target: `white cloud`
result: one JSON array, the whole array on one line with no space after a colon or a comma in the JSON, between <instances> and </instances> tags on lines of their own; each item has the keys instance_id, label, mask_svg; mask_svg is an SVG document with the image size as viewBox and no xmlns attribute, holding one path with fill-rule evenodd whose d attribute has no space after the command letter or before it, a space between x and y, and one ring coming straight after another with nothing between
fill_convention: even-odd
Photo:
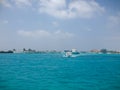
<instances>
[{"instance_id":1,"label":"white cloud","mask_svg":"<svg viewBox=\"0 0 120 90\"><path fill-rule=\"evenodd\" d=\"M12 7L15 3L16 6L22 8L20 7L32 6L32 3L36 0L32 1L34 0L0 0L0 4L1 4L6 7Z\"/></svg>"},{"instance_id":2,"label":"white cloud","mask_svg":"<svg viewBox=\"0 0 120 90\"><path fill-rule=\"evenodd\" d=\"M18 7L31 6L32 4L31 0L12 0Z\"/></svg>"},{"instance_id":3,"label":"white cloud","mask_svg":"<svg viewBox=\"0 0 120 90\"><path fill-rule=\"evenodd\" d=\"M98 3L93 0L88 0L90 1L86 0L74 0L68 3L67 0L40 0L40 7L39 9L40 13L46 13L52 16L59 18L73 18L77 17L86 18L90 18L94 16L95 14L99 14L103 12L104 12L104 8L99 5Z\"/></svg>"},{"instance_id":4,"label":"white cloud","mask_svg":"<svg viewBox=\"0 0 120 90\"><path fill-rule=\"evenodd\" d=\"M46 38L51 39L63 39L70 38L74 36L74 34L67 32L63 32L59 30L57 31L52 32L48 31L42 30L31 31L19 30L17 33L22 36L30 38L37 38L40 39L38 38L44 39Z\"/></svg>"},{"instance_id":5,"label":"white cloud","mask_svg":"<svg viewBox=\"0 0 120 90\"><path fill-rule=\"evenodd\" d=\"M12 7L10 3L6 0L0 0L0 4L4 6L9 8Z\"/></svg>"},{"instance_id":6,"label":"white cloud","mask_svg":"<svg viewBox=\"0 0 120 90\"><path fill-rule=\"evenodd\" d=\"M9 0L9 3L8 0L0 0L0 3L5 6L8 7L10 7L15 4L18 7L24 7L31 6L32 8L37 10L38 9L40 13L44 13L52 16L58 18L66 19L67 18L74 18L78 17L83 18L90 18L102 13L105 11L104 7L100 6L99 3L98 3L94 0L68 0L70 1L66 0ZM10 4L10 2L12 3L14 4Z\"/></svg>"},{"instance_id":7,"label":"white cloud","mask_svg":"<svg viewBox=\"0 0 120 90\"><path fill-rule=\"evenodd\" d=\"M67 32L63 32L59 30L57 31L56 31L52 34L57 38L61 38L65 39L66 38L70 38L74 36L74 34Z\"/></svg>"}]
</instances>

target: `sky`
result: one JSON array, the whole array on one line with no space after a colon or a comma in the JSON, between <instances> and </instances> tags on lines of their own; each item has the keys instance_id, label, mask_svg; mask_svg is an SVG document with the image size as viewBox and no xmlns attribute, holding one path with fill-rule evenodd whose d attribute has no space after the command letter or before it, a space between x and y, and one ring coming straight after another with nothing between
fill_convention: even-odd
<instances>
[{"instance_id":1,"label":"sky","mask_svg":"<svg viewBox=\"0 0 120 90\"><path fill-rule=\"evenodd\" d=\"M83 50L100 49L105 48L111 50L120 50L120 0L0 0L0 50L17 49L24 49L22 48L30 49L28 48L39 50L59 50L70 49L75 48L82 51Z\"/></svg>"}]
</instances>

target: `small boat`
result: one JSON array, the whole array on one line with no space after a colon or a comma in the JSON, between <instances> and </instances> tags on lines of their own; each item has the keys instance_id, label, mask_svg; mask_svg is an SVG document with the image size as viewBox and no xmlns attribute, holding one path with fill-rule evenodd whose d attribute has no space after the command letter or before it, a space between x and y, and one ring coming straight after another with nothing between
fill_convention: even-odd
<instances>
[{"instance_id":1,"label":"small boat","mask_svg":"<svg viewBox=\"0 0 120 90\"><path fill-rule=\"evenodd\" d=\"M64 57L76 57L80 55L80 53L75 49L71 49L73 50L64 50Z\"/></svg>"}]
</instances>

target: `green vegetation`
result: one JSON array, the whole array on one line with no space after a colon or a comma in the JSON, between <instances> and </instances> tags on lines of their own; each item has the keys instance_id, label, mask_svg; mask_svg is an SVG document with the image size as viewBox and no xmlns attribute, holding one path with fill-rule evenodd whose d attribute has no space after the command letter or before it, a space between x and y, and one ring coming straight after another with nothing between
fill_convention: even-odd
<instances>
[{"instance_id":1,"label":"green vegetation","mask_svg":"<svg viewBox=\"0 0 120 90\"><path fill-rule=\"evenodd\" d=\"M0 51L0 53L13 53L13 51L11 50L7 50L9 51Z\"/></svg>"}]
</instances>

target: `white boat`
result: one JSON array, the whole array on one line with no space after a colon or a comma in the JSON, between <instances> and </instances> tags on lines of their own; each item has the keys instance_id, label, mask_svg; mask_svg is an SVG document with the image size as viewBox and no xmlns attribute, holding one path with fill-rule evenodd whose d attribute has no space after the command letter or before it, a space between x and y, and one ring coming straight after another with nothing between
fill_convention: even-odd
<instances>
[{"instance_id":1,"label":"white boat","mask_svg":"<svg viewBox=\"0 0 120 90\"><path fill-rule=\"evenodd\" d=\"M80 53L75 49L71 49L73 50L64 50L64 57L76 57L80 55Z\"/></svg>"}]
</instances>

